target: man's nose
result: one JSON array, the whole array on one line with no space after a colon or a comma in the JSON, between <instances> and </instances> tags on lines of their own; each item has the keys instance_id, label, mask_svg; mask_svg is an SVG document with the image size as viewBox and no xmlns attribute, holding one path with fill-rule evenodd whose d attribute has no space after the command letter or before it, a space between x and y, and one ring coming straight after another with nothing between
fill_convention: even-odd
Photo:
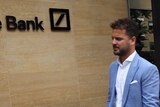
<instances>
[{"instance_id":1,"label":"man's nose","mask_svg":"<svg viewBox=\"0 0 160 107\"><path fill-rule=\"evenodd\" d=\"M118 42L114 39L112 39L112 43L113 45L117 43Z\"/></svg>"}]
</instances>

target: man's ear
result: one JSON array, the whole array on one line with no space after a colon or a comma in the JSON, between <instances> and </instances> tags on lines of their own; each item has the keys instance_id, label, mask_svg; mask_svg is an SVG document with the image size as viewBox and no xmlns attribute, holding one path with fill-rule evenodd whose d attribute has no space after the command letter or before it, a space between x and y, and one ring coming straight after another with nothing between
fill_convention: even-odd
<instances>
[{"instance_id":1,"label":"man's ear","mask_svg":"<svg viewBox=\"0 0 160 107\"><path fill-rule=\"evenodd\" d=\"M134 36L132 37L131 38L131 44L134 44L132 45L136 44L136 37Z\"/></svg>"}]
</instances>

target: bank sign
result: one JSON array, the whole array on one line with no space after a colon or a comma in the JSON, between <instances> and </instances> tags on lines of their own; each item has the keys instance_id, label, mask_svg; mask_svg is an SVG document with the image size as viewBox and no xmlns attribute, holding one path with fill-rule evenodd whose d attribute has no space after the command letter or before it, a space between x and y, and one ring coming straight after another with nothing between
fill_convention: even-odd
<instances>
[{"instance_id":1,"label":"bank sign","mask_svg":"<svg viewBox=\"0 0 160 107\"><path fill-rule=\"evenodd\" d=\"M16 16L11 15L7 15L6 17L5 15L6 25L6 29L9 31L13 31L17 30L22 31L44 31L45 29L43 25L44 25L44 23L42 19L41 21L38 17L34 17L34 19L32 20L18 20L17 21ZM67 9L50 8L49 8L50 27L51 31L69 31L71 30L70 21L69 10ZM2 29L3 25L3 24L0 20L0 29ZM56 16L58 17L55 17Z\"/></svg>"}]
</instances>

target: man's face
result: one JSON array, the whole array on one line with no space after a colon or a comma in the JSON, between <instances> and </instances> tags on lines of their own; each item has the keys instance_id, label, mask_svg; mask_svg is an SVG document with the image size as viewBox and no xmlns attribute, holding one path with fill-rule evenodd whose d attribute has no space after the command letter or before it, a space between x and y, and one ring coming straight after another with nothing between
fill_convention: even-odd
<instances>
[{"instance_id":1,"label":"man's face","mask_svg":"<svg viewBox=\"0 0 160 107\"><path fill-rule=\"evenodd\" d=\"M113 29L112 32L112 40L113 52L115 55L122 56L126 55L130 52L131 48L132 39L130 39L128 35L127 35L125 30L117 29Z\"/></svg>"}]
</instances>

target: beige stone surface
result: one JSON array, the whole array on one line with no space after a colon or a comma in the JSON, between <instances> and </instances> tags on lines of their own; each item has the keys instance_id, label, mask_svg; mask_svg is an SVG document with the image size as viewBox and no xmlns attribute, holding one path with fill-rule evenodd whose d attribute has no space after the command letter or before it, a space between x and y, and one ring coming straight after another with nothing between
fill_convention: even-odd
<instances>
[{"instance_id":1,"label":"beige stone surface","mask_svg":"<svg viewBox=\"0 0 160 107\"><path fill-rule=\"evenodd\" d=\"M112 54L111 37L111 30L109 27L110 22L121 17L127 17L127 2L122 0L46 0L0 0L0 20L2 23L2 28L0 31L0 107L105 107L107 98L108 78L108 67L111 62L116 59ZM53 32L50 30L49 13L49 8L66 8L70 10L71 31L67 32ZM44 31L17 31L6 31L5 15L13 15L19 20L33 20L37 16L43 23Z\"/></svg>"}]
</instances>

